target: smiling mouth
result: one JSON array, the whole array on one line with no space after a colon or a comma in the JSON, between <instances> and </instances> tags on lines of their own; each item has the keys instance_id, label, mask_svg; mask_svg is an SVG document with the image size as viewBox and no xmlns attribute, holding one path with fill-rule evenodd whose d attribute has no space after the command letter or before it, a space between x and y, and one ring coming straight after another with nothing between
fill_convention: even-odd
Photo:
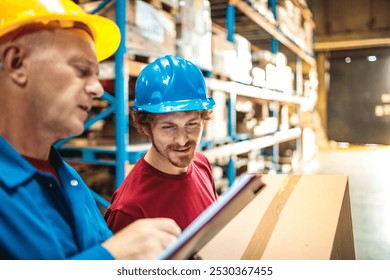
<instances>
[{"instance_id":1,"label":"smiling mouth","mask_svg":"<svg viewBox=\"0 0 390 280\"><path fill-rule=\"evenodd\" d=\"M87 113L91 110L91 107L90 106L80 105L78 107Z\"/></svg>"},{"instance_id":2,"label":"smiling mouth","mask_svg":"<svg viewBox=\"0 0 390 280\"><path fill-rule=\"evenodd\" d=\"M189 151L191 148L191 146L187 147L177 148L172 148L173 151L181 153L185 153Z\"/></svg>"}]
</instances>

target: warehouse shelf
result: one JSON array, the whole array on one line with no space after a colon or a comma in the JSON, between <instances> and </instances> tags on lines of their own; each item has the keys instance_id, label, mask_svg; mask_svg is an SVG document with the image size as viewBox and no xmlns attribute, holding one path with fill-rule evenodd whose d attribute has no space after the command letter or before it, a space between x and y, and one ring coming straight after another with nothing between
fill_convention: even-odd
<instances>
[{"instance_id":1,"label":"warehouse shelf","mask_svg":"<svg viewBox=\"0 0 390 280\"><path fill-rule=\"evenodd\" d=\"M268 147L284 142L291 140L297 139L301 137L301 128L294 128L284 131L279 131L271 135L267 135L262 137L242 141L235 143L230 143L204 151L203 152L207 157L212 164L219 158L224 157L229 157L250 152L251 150L255 150L264 148Z\"/></svg>"},{"instance_id":2,"label":"warehouse shelf","mask_svg":"<svg viewBox=\"0 0 390 280\"><path fill-rule=\"evenodd\" d=\"M128 95L128 69L122 66L127 64L126 55L126 12L127 0L118 0L114 1L108 0L99 1L95 7L90 13L94 14L105 8L109 4L115 2L114 7L116 15L116 22L121 33L121 38L119 46L114 55L114 71L110 75L122 78L115 78L114 82L115 86L115 97L105 92L103 98L111 104L105 111L94 118L88 120L84 128L86 130L95 122L100 120L110 114L115 114L115 127L117 128L115 134L115 149L104 147L85 147L77 146L69 147L69 142L74 141L73 137L61 140L55 144L61 153L69 152L70 148L82 154L83 162L89 162L106 165L112 165L112 160L100 159L96 154L114 154L115 176L115 184L118 187L125 177L125 168L127 160L126 149L128 145ZM78 161L77 158L64 158L70 161Z\"/></svg>"},{"instance_id":3,"label":"warehouse shelf","mask_svg":"<svg viewBox=\"0 0 390 280\"><path fill-rule=\"evenodd\" d=\"M226 92L230 94L228 101L229 129L229 136L235 139L236 134L235 119L235 106L238 99L243 97L248 98L253 102L270 103L271 117L278 118L283 104L296 105L296 109L299 113L302 108L314 108L314 100L303 92L303 80L304 74L308 75L310 71L316 64L313 53L312 45L301 40L288 30L284 24L283 28L278 19L277 0L268 1L269 8L261 9L254 1L230 0L210 0L211 6L211 15L214 26L226 27L228 40L234 43L236 33L249 41L253 52L269 50L274 54L281 52L286 56L294 73L295 82L294 89L288 93L272 89L256 87L234 82L224 82L216 80L208 81L209 88ZM264 137L231 148L238 149L242 147L251 147L253 143L264 143L264 147L271 146L274 166L277 170L279 158L279 144L296 138L296 150L302 151L300 146L302 135L302 131L299 127L292 138L283 138L278 142L274 138ZM309 22L312 28L314 27L309 9L304 5L305 1L296 0L292 3L299 8L305 21ZM235 159L233 155L229 161L228 172L230 183L235 176ZM223 154L224 149L220 148L216 153L210 150L210 155L216 155Z\"/></svg>"},{"instance_id":4,"label":"warehouse shelf","mask_svg":"<svg viewBox=\"0 0 390 280\"><path fill-rule=\"evenodd\" d=\"M284 92L271 89L264 88L256 86L248 85L232 81L222 81L217 79L211 78L206 78L206 83L209 90L218 90L226 92L232 94L236 94L242 96L259 99L265 101L277 101L283 103L285 103L301 105L311 101L306 97L298 96L284 93Z\"/></svg>"},{"instance_id":5,"label":"warehouse shelf","mask_svg":"<svg viewBox=\"0 0 390 280\"><path fill-rule=\"evenodd\" d=\"M305 21L309 22L313 28L315 28L315 24L313 20L313 16L311 11L307 5L306 1L294 0L291 1L300 9L302 15Z\"/></svg>"},{"instance_id":6,"label":"warehouse shelf","mask_svg":"<svg viewBox=\"0 0 390 280\"><path fill-rule=\"evenodd\" d=\"M222 145L218 145L218 141L214 141L211 145L208 140L200 144L199 148L208 158L211 163L215 162L217 158L231 156L246 153L255 149L260 149L291 140L299 138L301 134L301 128L292 128L284 131L279 131L273 134L268 135L248 140L239 140L236 142L225 143ZM62 146L61 151L63 158L69 161L75 162L115 166L115 154L117 150L114 141L109 141L109 143L92 143L85 139L75 139L68 142ZM150 142L141 144L132 144L127 146L126 151L129 162L134 164L151 146ZM226 138L225 140L221 140L221 142L226 142Z\"/></svg>"},{"instance_id":7,"label":"warehouse shelf","mask_svg":"<svg viewBox=\"0 0 390 280\"><path fill-rule=\"evenodd\" d=\"M80 138L68 139L59 143L59 151L67 161L109 166L115 168L115 185L118 187L125 177L125 167L128 163L133 164L148 150L151 144L135 142L128 130L130 125L128 121L129 96L128 85L130 79L136 78L141 70L149 61L136 61L132 55L134 51L126 45L127 30L126 25L126 15L128 0L116 0L115 5L116 20L122 34L121 44L113 60L108 60L100 63L101 69L99 79L115 81L115 94L111 96L105 93L106 100L110 104L101 116L111 113L115 115L115 136L108 140ZM261 136L255 136L251 133L236 132L236 102L242 98L248 99L256 103L270 103L271 117L279 118L281 106L292 106L298 110L306 104L313 102L310 98L301 95L301 91L294 89L290 92L247 84L232 80L220 79L212 75L206 76L207 87L212 95L216 91L226 92L228 117L227 121L228 129L228 135L224 137L205 138L201 142L199 148L209 159L212 164L217 164L218 158L228 158L226 174L229 186L234 180L236 174L235 159L237 155L272 147L274 161L277 168L279 150L277 145L294 140L299 151L302 134L302 128L298 126L282 130L278 123L276 132ZM213 25L226 26L229 38L235 33L241 35L249 41L255 51L272 49L273 53L278 51L278 43L282 43L280 48L294 64L295 79L296 87L302 79L302 62L311 67L316 66L311 50L298 45L293 39L280 30L277 21L273 21L257 12L245 1L210 0L211 8L211 17ZM306 20L310 20L311 15L305 6L300 4L301 1L295 0L294 3L301 9ZM110 0L105 0L99 5L99 9L103 8ZM276 0L268 2L273 3L273 12L276 5ZM148 50L144 50L144 56L148 57ZM92 124L90 120L87 128ZM138 49L135 54L140 54ZM104 103L101 108L108 104Z\"/></svg>"},{"instance_id":8,"label":"warehouse shelf","mask_svg":"<svg viewBox=\"0 0 390 280\"><path fill-rule=\"evenodd\" d=\"M313 54L313 50L298 45L278 28L277 22L270 22L269 18L267 18L259 13L244 1L240 0L232 0L228 1L224 0L211 0L212 14L212 21L221 26L226 26L229 33L233 32L239 34L249 40L251 44L261 49L270 49L273 41L275 39L285 47L283 50L287 54L291 52L313 67L316 63ZM226 16L229 8L236 8L233 12L234 16L232 17Z\"/></svg>"},{"instance_id":9,"label":"warehouse shelf","mask_svg":"<svg viewBox=\"0 0 390 280\"><path fill-rule=\"evenodd\" d=\"M63 157L69 161L76 162L114 166L116 165L115 155L117 150L114 140L110 140L105 143L94 143L89 141L85 139L75 139L68 142L61 147L61 153ZM126 158L130 163L134 163L147 151L150 146L149 142L144 144L135 144L127 145L126 150L123 154L126 154Z\"/></svg>"},{"instance_id":10,"label":"warehouse shelf","mask_svg":"<svg viewBox=\"0 0 390 280\"><path fill-rule=\"evenodd\" d=\"M100 71L99 72L99 79L102 80L114 80L116 79L115 70L115 61L114 61L106 60L108 61L104 61L99 64ZM127 74L133 77L137 77L142 69L142 68L146 66L146 64L138 61L129 59L125 59L125 66L126 64L125 70Z\"/></svg>"},{"instance_id":11,"label":"warehouse shelf","mask_svg":"<svg viewBox=\"0 0 390 280\"><path fill-rule=\"evenodd\" d=\"M220 90L228 93L255 98L263 100L283 102L284 103L301 104L309 102L309 98L288 93L283 92L278 90L261 87L258 86L248 85L233 81L225 81L215 78L209 78L205 77L206 83L209 90ZM103 80L110 80L115 79L115 63L111 61L107 61L100 64L100 70L99 78ZM128 59L127 64L128 65L127 70L130 76L136 77L142 69L147 64Z\"/></svg>"}]
</instances>

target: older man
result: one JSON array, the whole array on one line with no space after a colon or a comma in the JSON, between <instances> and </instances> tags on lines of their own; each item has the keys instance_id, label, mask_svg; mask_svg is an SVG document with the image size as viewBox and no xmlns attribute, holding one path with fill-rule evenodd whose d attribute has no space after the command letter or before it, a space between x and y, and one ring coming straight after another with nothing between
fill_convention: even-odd
<instances>
[{"instance_id":1,"label":"older man","mask_svg":"<svg viewBox=\"0 0 390 280\"><path fill-rule=\"evenodd\" d=\"M86 14L75 4L68 0L35 0L25 1L1 0L0 5L0 208L0 259L153 259L176 238L180 231L179 227L170 219L143 219L112 236L87 187L77 173L63 160L52 146L57 140L80 134L83 130L93 99L102 96L103 90L98 78L99 66L98 61L107 58L115 52L120 38L119 30L114 23L104 18Z\"/></svg>"}]
</instances>

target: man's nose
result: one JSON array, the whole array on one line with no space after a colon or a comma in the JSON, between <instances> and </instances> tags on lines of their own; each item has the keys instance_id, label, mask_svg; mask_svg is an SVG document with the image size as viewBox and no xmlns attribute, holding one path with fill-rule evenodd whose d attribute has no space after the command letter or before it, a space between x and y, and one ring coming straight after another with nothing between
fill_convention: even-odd
<instances>
[{"instance_id":1,"label":"man's nose","mask_svg":"<svg viewBox=\"0 0 390 280\"><path fill-rule=\"evenodd\" d=\"M185 128L186 127L180 128L180 126L177 130L177 134L175 136L175 142L180 145L183 146L187 143L188 139L189 139L188 134Z\"/></svg>"},{"instance_id":2,"label":"man's nose","mask_svg":"<svg viewBox=\"0 0 390 280\"><path fill-rule=\"evenodd\" d=\"M91 78L89 82L88 82L86 86L86 90L88 93L88 94L92 95L93 98L98 98L102 96L104 92L103 86L102 85L96 76L95 78Z\"/></svg>"}]
</instances>

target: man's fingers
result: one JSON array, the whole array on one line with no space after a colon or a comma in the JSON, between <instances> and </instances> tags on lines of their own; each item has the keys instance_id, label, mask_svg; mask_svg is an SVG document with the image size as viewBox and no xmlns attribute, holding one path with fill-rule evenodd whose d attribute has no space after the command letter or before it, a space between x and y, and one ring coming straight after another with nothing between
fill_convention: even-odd
<instances>
[{"instance_id":1,"label":"man's fingers","mask_svg":"<svg viewBox=\"0 0 390 280\"><path fill-rule=\"evenodd\" d=\"M159 229L168 233L176 237L180 235L181 234L181 230L179 226L171 219L167 218L156 218L152 219L147 219L154 222Z\"/></svg>"}]
</instances>

